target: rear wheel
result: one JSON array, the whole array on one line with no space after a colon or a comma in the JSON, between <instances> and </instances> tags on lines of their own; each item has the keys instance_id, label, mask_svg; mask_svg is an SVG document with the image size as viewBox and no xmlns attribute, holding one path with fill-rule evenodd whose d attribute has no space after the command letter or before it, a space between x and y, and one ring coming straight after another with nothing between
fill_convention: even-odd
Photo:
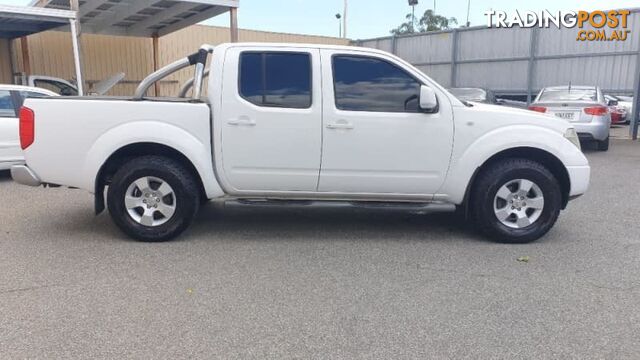
<instances>
[{"instance_id":1,"label":"rear wheel","mask_svg":"<svg viewBox=\"0 0 640 360\"><path fill-rule=\"evenodd\" d=\"M610 138L608 136L605 140L601 141L597 141L597 150L600 151L608 151L610 142Z\"/></svg>"},{"instance_id":2,"label":"rear wheel","mask_svg":"<svg viewBox=\"0 0 640 360\"><path fill-rule=\"evenodd\" d=\"M496 241L510 243L525 243L537 240L548 232L553 226L558 218L561 207L561 189L557 180L549 170L539 163L525 159L506 159L488 166L479 176L474 188L470 210L474 221L484 234Z\"/></svg>"},{"instance_id":3,"label":"rear wheel","mask_svg":"<svg viewBox=\"0 0 640 360\"><path fill-rule=\"evenodd\" d=\"M144 156L131 160L123 165L114 176L108 190L107 199L109 211L113 220L121 230L131 237L140 241L155 242L170 240L181 234L189 225L197 213L200 203L200 195L199 188L192 174L179 163L171 159L157 156Z\"/></svg>"}]
</instances>

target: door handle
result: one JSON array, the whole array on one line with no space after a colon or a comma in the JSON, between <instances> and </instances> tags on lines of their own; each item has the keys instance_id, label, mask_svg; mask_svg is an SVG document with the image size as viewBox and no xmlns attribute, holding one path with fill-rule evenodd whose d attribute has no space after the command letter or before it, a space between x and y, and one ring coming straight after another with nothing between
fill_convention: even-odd
<instances>
[{"instance_id":1,"label":"door handle","mask_svg":"<svg viewBox=\"0 0 640 360\"><path fill-rule=\"evenodd\" d=\"M228 121L228 124L234 126L252 126L250 127L256 126L256 122L252 120L248 119L234 119L236 120L232 120Z\"/></svg>"},{"instance_id":2,"label":"door handle","mask_svg":"<svg viewBox=\"0 0 640 360\"><path fill-rule=\"evenodd\" d=\"M340 121L335 123L329 124L325 127L328 129L343 130L350 130L354 129L353 123L352 125L351 123L344 121Z\"/></svg>"}]
</instances>

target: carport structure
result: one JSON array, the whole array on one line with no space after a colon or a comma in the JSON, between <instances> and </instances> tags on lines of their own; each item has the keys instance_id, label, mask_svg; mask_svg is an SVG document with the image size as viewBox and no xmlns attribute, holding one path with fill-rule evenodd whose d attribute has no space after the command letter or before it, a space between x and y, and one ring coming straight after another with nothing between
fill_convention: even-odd
<instances>
[{"instance_id":1,"label":"carport structure","mask_svg":"<svg viewBox=\"0 0 640 360\"><path fill-rule=\"evenodd\" d=\"M158 46L158 38L219 15L230 12L230 40L235 43L238 39L237 12L239 5L239 0L90 0L34 0L29 8L54 11L71 10L77 19L71 27L72 35L74 39L74 53L77 45L76 63L79 68L77 74L79 89L82 82L82 53L80 37L83 32L95 34L140 37L151 37L153 41L153 48L154 70L158 69L159 65Z\"/></svg>"},{"instance_id":2,"label":"carport structure","mask_svg":"<svg viewBox=\"0 0 640 360\"><path fill-rule=\"evenodd\" d=\"M78 54L79 45L75 31L77 21L76 12L67 10L0 5L0 38L11 39L22 38L22 48L23 54L27 51L26 42L26 36L36 33L60 27L69 24L71 28L74 53ZM76 76L81 80L81 69L76 55ZM28 57L23 57L27 63L25 67L29 68L28 61ZM79 81L79 91L82 91L82 85Z\"/></svg>"}]
</instances>

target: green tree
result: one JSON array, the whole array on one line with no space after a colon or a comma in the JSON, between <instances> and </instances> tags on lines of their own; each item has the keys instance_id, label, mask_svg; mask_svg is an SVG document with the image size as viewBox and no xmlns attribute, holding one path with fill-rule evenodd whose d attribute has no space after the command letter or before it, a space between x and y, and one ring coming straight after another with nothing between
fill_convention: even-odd
<instances>
[{"instance_id":1,"label":"green tree","mask_svg":"<svg viewBox=\"0 0 640 360\"><path fill-rule=\"evenodd\" d=\"M407 21L391 31L392 34L397 35L420 33L450 29L454 25L458 25L457 19L453 17L447 18L443 16L435 14L432 10L426 10L422 17L417 20L417 26L414 25L412 21L412 15L408 14L406 17Z\"/></svg>"}]
</instances>

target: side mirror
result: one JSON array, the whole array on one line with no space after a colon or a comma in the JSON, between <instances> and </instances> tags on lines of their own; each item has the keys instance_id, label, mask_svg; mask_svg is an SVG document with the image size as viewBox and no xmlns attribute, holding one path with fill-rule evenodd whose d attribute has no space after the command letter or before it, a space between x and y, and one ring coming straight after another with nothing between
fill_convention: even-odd
<instances>
[{"instance_id":1,"label":"side mirror","mask_svg":"<svg viewBox=\"0 0 640 360\"><path fill-rule=\"evenodd\" d=\"M426 112L430 113L432 112L436 112L438 108L438 103L436 95L433 89L427 86L422 85L420 91L420 108Z\"/></svg>"},{"instance_id":2,"label":"side mirror","mask_svg":"<svg viewBox=\"0 0 640 360\"><path fill-rule=\"evenodd\" d=\"M609 100L608 102L608 106L616 106L620 103L616 100Z\"/></svg>"}]
</instances>

